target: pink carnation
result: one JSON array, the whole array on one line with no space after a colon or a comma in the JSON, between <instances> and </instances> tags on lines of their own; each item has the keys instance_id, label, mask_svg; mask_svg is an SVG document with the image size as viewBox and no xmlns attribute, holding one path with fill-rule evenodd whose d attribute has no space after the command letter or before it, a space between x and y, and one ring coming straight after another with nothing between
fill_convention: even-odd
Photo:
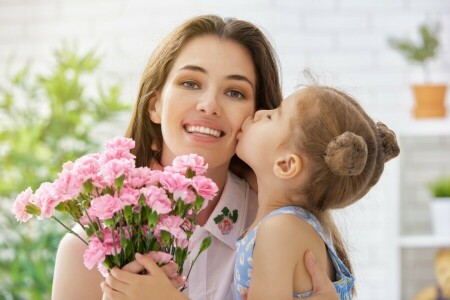
<instances>
[{"instance_id":1,"label":"pink carnation","mask_svg":"<svg viewBox=\"0 0 450 300\"><path fill-rule=\"evenodd\" d=\"M141 189L142 193L146 199L146 202L149 207L154 211L155 211L159 214L164 214L169 213L172 209L170 200L167 196L165 190L157 187L155 186L152 186Z\"/></svg>"},{"instance_id":2,"label":"pink carnation","mask_svg":"<svg viewBox=\"0 0 450 300\"><path fill-rule=\"evenodd\" d=\"M132 139L118 136L109 141L105 145L105 150L101 157L102 163L106 163L112 160L119 159L125 159L134 160L135 156L129 151L135 147L135 143Z\"/></svg>"},{"instance_id":3,"label":"pink carnation","mask_svg":"<svg viewBox=\"0 0 450 300\"><path fill-rule=\"evenodd\" d=\"M109 228L105 228L102 232L103 236L103 247L104 245L106 255L115 255L121 252L120 237L120 236L117 230L114 230L114 239Z\"/></svg>"},{"instance_id":4,"label":"pink carnation","mask_svg":"<svg viewBox=\"0 0 450 300\"><path fill-rule=\"evenodd\" d=\"M138 189L151 184L153 171L152 171L147 167L142 167L138 168L135 168L130 170L127 175L125 185L133 188L137 188ZM159 176L158 179L159 181Z\"/></svg>"},{"instance_id":5,"label":"pink carnation","mask_svg":"<svg viewBox=\"0 0 450 300\"><path fill-rule=\"evenodd\" d=\"M204 198L208 201L214 198L214 197L217 193L218 189L217 185L210 179L203 176L194 176L192 179L192 185L199 195Z\"/></svg>"},{"instance_id":6,"label":"pink carnation","mask_svg":"<svg viewBox=\"0 0 450 300\"><path fill-rule=\"evenodd\" d=\"M189 241L186 239L176 239L175 241L176 247L183 249L187 248L189 245Z\"/></svg>"},{"instance_id":7,"label":"pink carnation","mask_svg":"<svg viewBox=\"0 0 450 300\"><path fill-rule=\"evenodd\" d=\"M106 194L108 195L101 196L92 200L91 202L91 206L88 211L90 217L97 217L101 220L109 219L113 217L114 213L122 209L123 205L119 198Z\"/></svg>"},{"instance_id":8,"label":"pink carnation","mask_svg":"<svg viewBox=\"0 0 450 300\"><path fill-rule=\"evenodd\" d=\"M34 196L31 188L29 187L18 195L15 200L12 211L15 215L17 221L24 222L26 222L32 218L32 215L27 213L26 211L26 207L29 203L33 202Z\"/></svg>"},{"instance_id":9,"label":"pink carnation","mask_svg":"<svg viewBox=\"0 0 450 300\"><path fill-rule=\"evenodd\" d=\"M177 191L182 191L186 189L191 183L191 181L184 176L180 174L176 173L163 172L161 175L160 181L161 185L171 193L175 193Z\"/></svg>"},{"instance_id":10,"label":"pink carnation","mask_svg":"<svg viewBox=\"0 0 450 300\"><path fill-rule=\"evenodd\" d=\"M101 264L104 261L106 253L106 249L101 241L96 236L92 236L92 237L87 249L85 251L83 256L85 265L88 269L92 269L95 265Z\"/></svg>"},{"instance_id":11,"label":"pink carnation","mask_svg":"<svg viewBox=\"0 0 450 300\"><path fill-rule=\"evenodd\" d=\"M101 161L103 164L108 162L112 160L121 159L133 160L135 159L135 155L134 155L127 150L125 149L108 149L102 154Z\"/></svg>"},{"instance_id":12,"label":"pink carnation","mask_svg":"<svg viewBox=\"0 0 450 300\"><path fill-rule=\"evenodd\" d=\"M206 172L208 165L204 163L204 159L202 157L195 154L191 154L187 155L177 156L174 160L172 164L172 167L167 170L174 171L176 171L180 173L185 175L188 168L192 169L196 174L196 175L200 175Z\"/></svg>"},{"instance_id":13,"label":"pink carnation","mask_svg":"<svg viewBox=\"0 0 450 300\"><path fill-rule=\"evenodd\" d=\"M52 216L54 212L55 207L61 202L61 198L59 193L58 193L56 185L54 183L44 182L40 186L35 193L35 204L41 209L41 213L40 218L47 218Z\"/></svg>"},{"instance_id":14,"label":"pink carnation","mask_svg":"<svg viewBox=\"0 0 450 300\"><path fill-rule=\"evenodd\" d=\"M120 136L114 138L113 139L108 141L105 145L105 149L109 150L112 149L117 149L130 150L134 148L135 146L135 142L133 139Z\"/></svg>"},{"instance_id":15,"label":"pink carnation","mask_svg":"<svg viewBox=\"0 0 450 300\"><path fill-rule=\"evenodd\" d=\"M125 205L138 205L138 201L141 193L140 190L135 189L127 187L125 187L120 190L120 199L124 204Z\"/></svg>"},{"instance_id":16,"label":"pink carnation","mask_svg":"<svg viewBox=\"0 0 450 300\"><path fill-rule=\"evenodd\" d=\"M98 270L102 275L105 279L109 274L109 272L107 268L101 263L97 265Z\"/></svg>"},{"instance_id":17,"label":"pink carnation","mask_svg":"<svg viewBox=\"0 0 450 300\"><path fill-rule=\"evenodd\" d=\"M97 176L99 171L100 171L100 154L96 153L92 154L90 154L83 156L79 158L75 161L73 169L76 175L80 181L84 182Z\"/></svg>"},{"instance_id":18,"label":"pink carnation","mask_svg":"<svg viewBox=\"0 0 450 300\"><path fill-rule=\"evenodd\" d=\"M180 216L172 215L171 216L167 216L161 219L159 223L157 225L155 230L155 234L156 236L160 236L160 231L163 230L169 232L176 239L185 239L187 238L186 234L182 228L181 227L184 221Z\"/></svg>"},{"instance_id":19,"label":"pink carnation","mask_svg":"<svg viewBox=\"0 0 450 300\"><path fill-rule=\"evenodd\" d=\"M174 199L179 200L177 199L181 199L185 204L189 204L195 201L196 200L196 196L194 192L191 189L187 188L183 190L176 190L173 195Z\"/></svg>"},{"instance_id":20,"label":"pink carnation","mask_svg":"<svg viewBox=\"0 0 450 300\"><path fill-rule=\"evenodd\" d=\"M54 183L55 188L60 197L62 201L75 198L80 194L83 189L83 181L81 181L75 172L67 169L62 171L62 172L58 174L58 179Z\"/></svg>"},{"instance_id":21,"label":"pink carnation","mask_svg":"<svg viewBox=\"0 0 450 300\"><path fill-rule=\"evenodd\" d=\"M161 174L162 176L163 172L158 170L152 170L149 177L147 184L147 186L154 185L158 185L160 182Z\"/></svg>"},{"instance_id":22,"label":"pink carnation","mask_svg":"<svg viewBox=\"0 0 450 300\"><path fill-rule=\"evenodd\" d=\"M103 180L109 184L107 185L113 186L114 184L115 179L116 179L125 174L134 168L135 164L136 163L132 160L128 159L113 159L109 161L105 164L106 165L101 166L100 172L103 177Z\"/></svg>"}]
</instances>

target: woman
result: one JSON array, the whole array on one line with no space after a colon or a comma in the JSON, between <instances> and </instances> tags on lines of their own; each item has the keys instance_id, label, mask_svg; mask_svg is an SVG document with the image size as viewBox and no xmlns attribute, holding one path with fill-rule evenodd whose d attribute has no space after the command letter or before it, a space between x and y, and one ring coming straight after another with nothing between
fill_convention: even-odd
<instances>
[{"instance_id":1,"label":"woman","mask_svg":"<svg viewBox=\"0 0 450 300\"><path fill-rule=\"evenodd\" d=\"M272 109L280 105L281 95L277 64L272 47L260 30L248 22L211 16L201 16L189 20L174 30L161 44L151 56L142 78L135 108L127 134L137 142L134 151L137 166L149 166L154 159L164 166L170 164L175 156L190 153L196 153L202 156L209 165L207 176L216 182L219 188L218 194L197 217L197 223L204 227L198 228L191 239L195 242L201 240L207 235L212 235L212 246L202 254L192 270L189 280L189 287L185 293L192 299L232 299L231 289L236 239L254 218L257 204L256 195L243 180L229 172L229 168L244 170L246 165L235 156L236 136L244 119L252 114L258 108ZM99 285L103 279L96 270L90 271L85 268L82 257L86 246L75 237L67 234L60 243L56 260L52 299L99 299L103 296ZM237 221L217 224L213 220L222 213L224 208L238 211ZM157 289L183 297L172 285L166 285L164 290L159 284ZM161 283L165 276L142 276L138 278ZM142 286L133 280L133 286L139 291ZM188 258L186 271L191 263ZM84 234L79 227L78 233ZM135 274L123 272L130 276Z\"/></svg>"}]
</instances>

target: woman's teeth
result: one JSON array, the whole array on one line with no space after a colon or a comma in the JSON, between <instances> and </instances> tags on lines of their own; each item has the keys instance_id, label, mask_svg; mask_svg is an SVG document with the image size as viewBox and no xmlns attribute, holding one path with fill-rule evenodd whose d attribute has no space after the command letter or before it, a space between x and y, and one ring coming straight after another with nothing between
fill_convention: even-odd
<instances>
[{"instance_id":1,"label":"woman's teeth","mask_svg":"<svg viewBox=\"0 0 450 300\"><path fill-rule=\"evenodd\" d=\"M192 126L188 125L187 127L186 125L186 130L190 133L199 133L213 136L217 138L221 136L221 132L217 130L201 126Z\"/></svg>"}]
</instances>

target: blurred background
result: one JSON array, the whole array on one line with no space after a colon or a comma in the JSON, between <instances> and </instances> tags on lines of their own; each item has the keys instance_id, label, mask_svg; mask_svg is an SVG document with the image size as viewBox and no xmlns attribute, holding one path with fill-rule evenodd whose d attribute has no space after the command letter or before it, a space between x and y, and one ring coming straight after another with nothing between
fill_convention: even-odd
<instances>
[{"instance_id":1,"label":"blurred background","mask_svg":"<svg viewBox=\"0 0 450 300\"><path fill-rule=\"evenodd\" d=\"M11 201L20 191L30 185L35 189L41 181L53 179L62 162L100 148L105 140L125 133L135 98L140 77L149 56L164 35L185 19L202 14L214 14L245 19L259 26L268 35L278 54L281 66L284 96L290 94L300 82L304 84L303 71L306 67L318 76L320 82L342 88L356 97L371 116L384 122L397 133L402 151L400 158L388 163L379 183L362 201L335 214L346 239L355 268L358 299L411 299L428 286L437 286L434 258L438 250L450 248L450 223L433 225L434 220L450 220L449 211L440 216L432 216L433 193L429 182L450 174L450 117L441 110L445 106L449 107L448 95L438 111L417 106L412 86L426 84L441 85L439 95L450 80L450 0L333 0L311 1L287 0L208 1L64 0L0 0L0 238L0 299L49 299L55 251L64 229L48 222L34 222L19 226L10 215ZM408 38L412 43L401 43Z\"/></svg>"}]
</instances>

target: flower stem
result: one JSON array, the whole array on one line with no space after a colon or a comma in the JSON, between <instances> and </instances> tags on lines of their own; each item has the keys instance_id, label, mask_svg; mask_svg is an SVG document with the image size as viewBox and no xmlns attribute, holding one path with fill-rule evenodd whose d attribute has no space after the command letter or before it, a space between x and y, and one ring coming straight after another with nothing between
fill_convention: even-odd
<instances>
[{"instance_id":1,"label":"flower stem","mask_svg":"<svg viewBox=\"0 0 450 300\"><path fill-rule=\"evenodd\" d=\"M55 216L53 214L52 218L56 220L59 223L71 233L75 235L76 236L87 245L88 245L88 242L87 242L80 236L68 227L63 223Z\"/></svg>"}]
</instances>

